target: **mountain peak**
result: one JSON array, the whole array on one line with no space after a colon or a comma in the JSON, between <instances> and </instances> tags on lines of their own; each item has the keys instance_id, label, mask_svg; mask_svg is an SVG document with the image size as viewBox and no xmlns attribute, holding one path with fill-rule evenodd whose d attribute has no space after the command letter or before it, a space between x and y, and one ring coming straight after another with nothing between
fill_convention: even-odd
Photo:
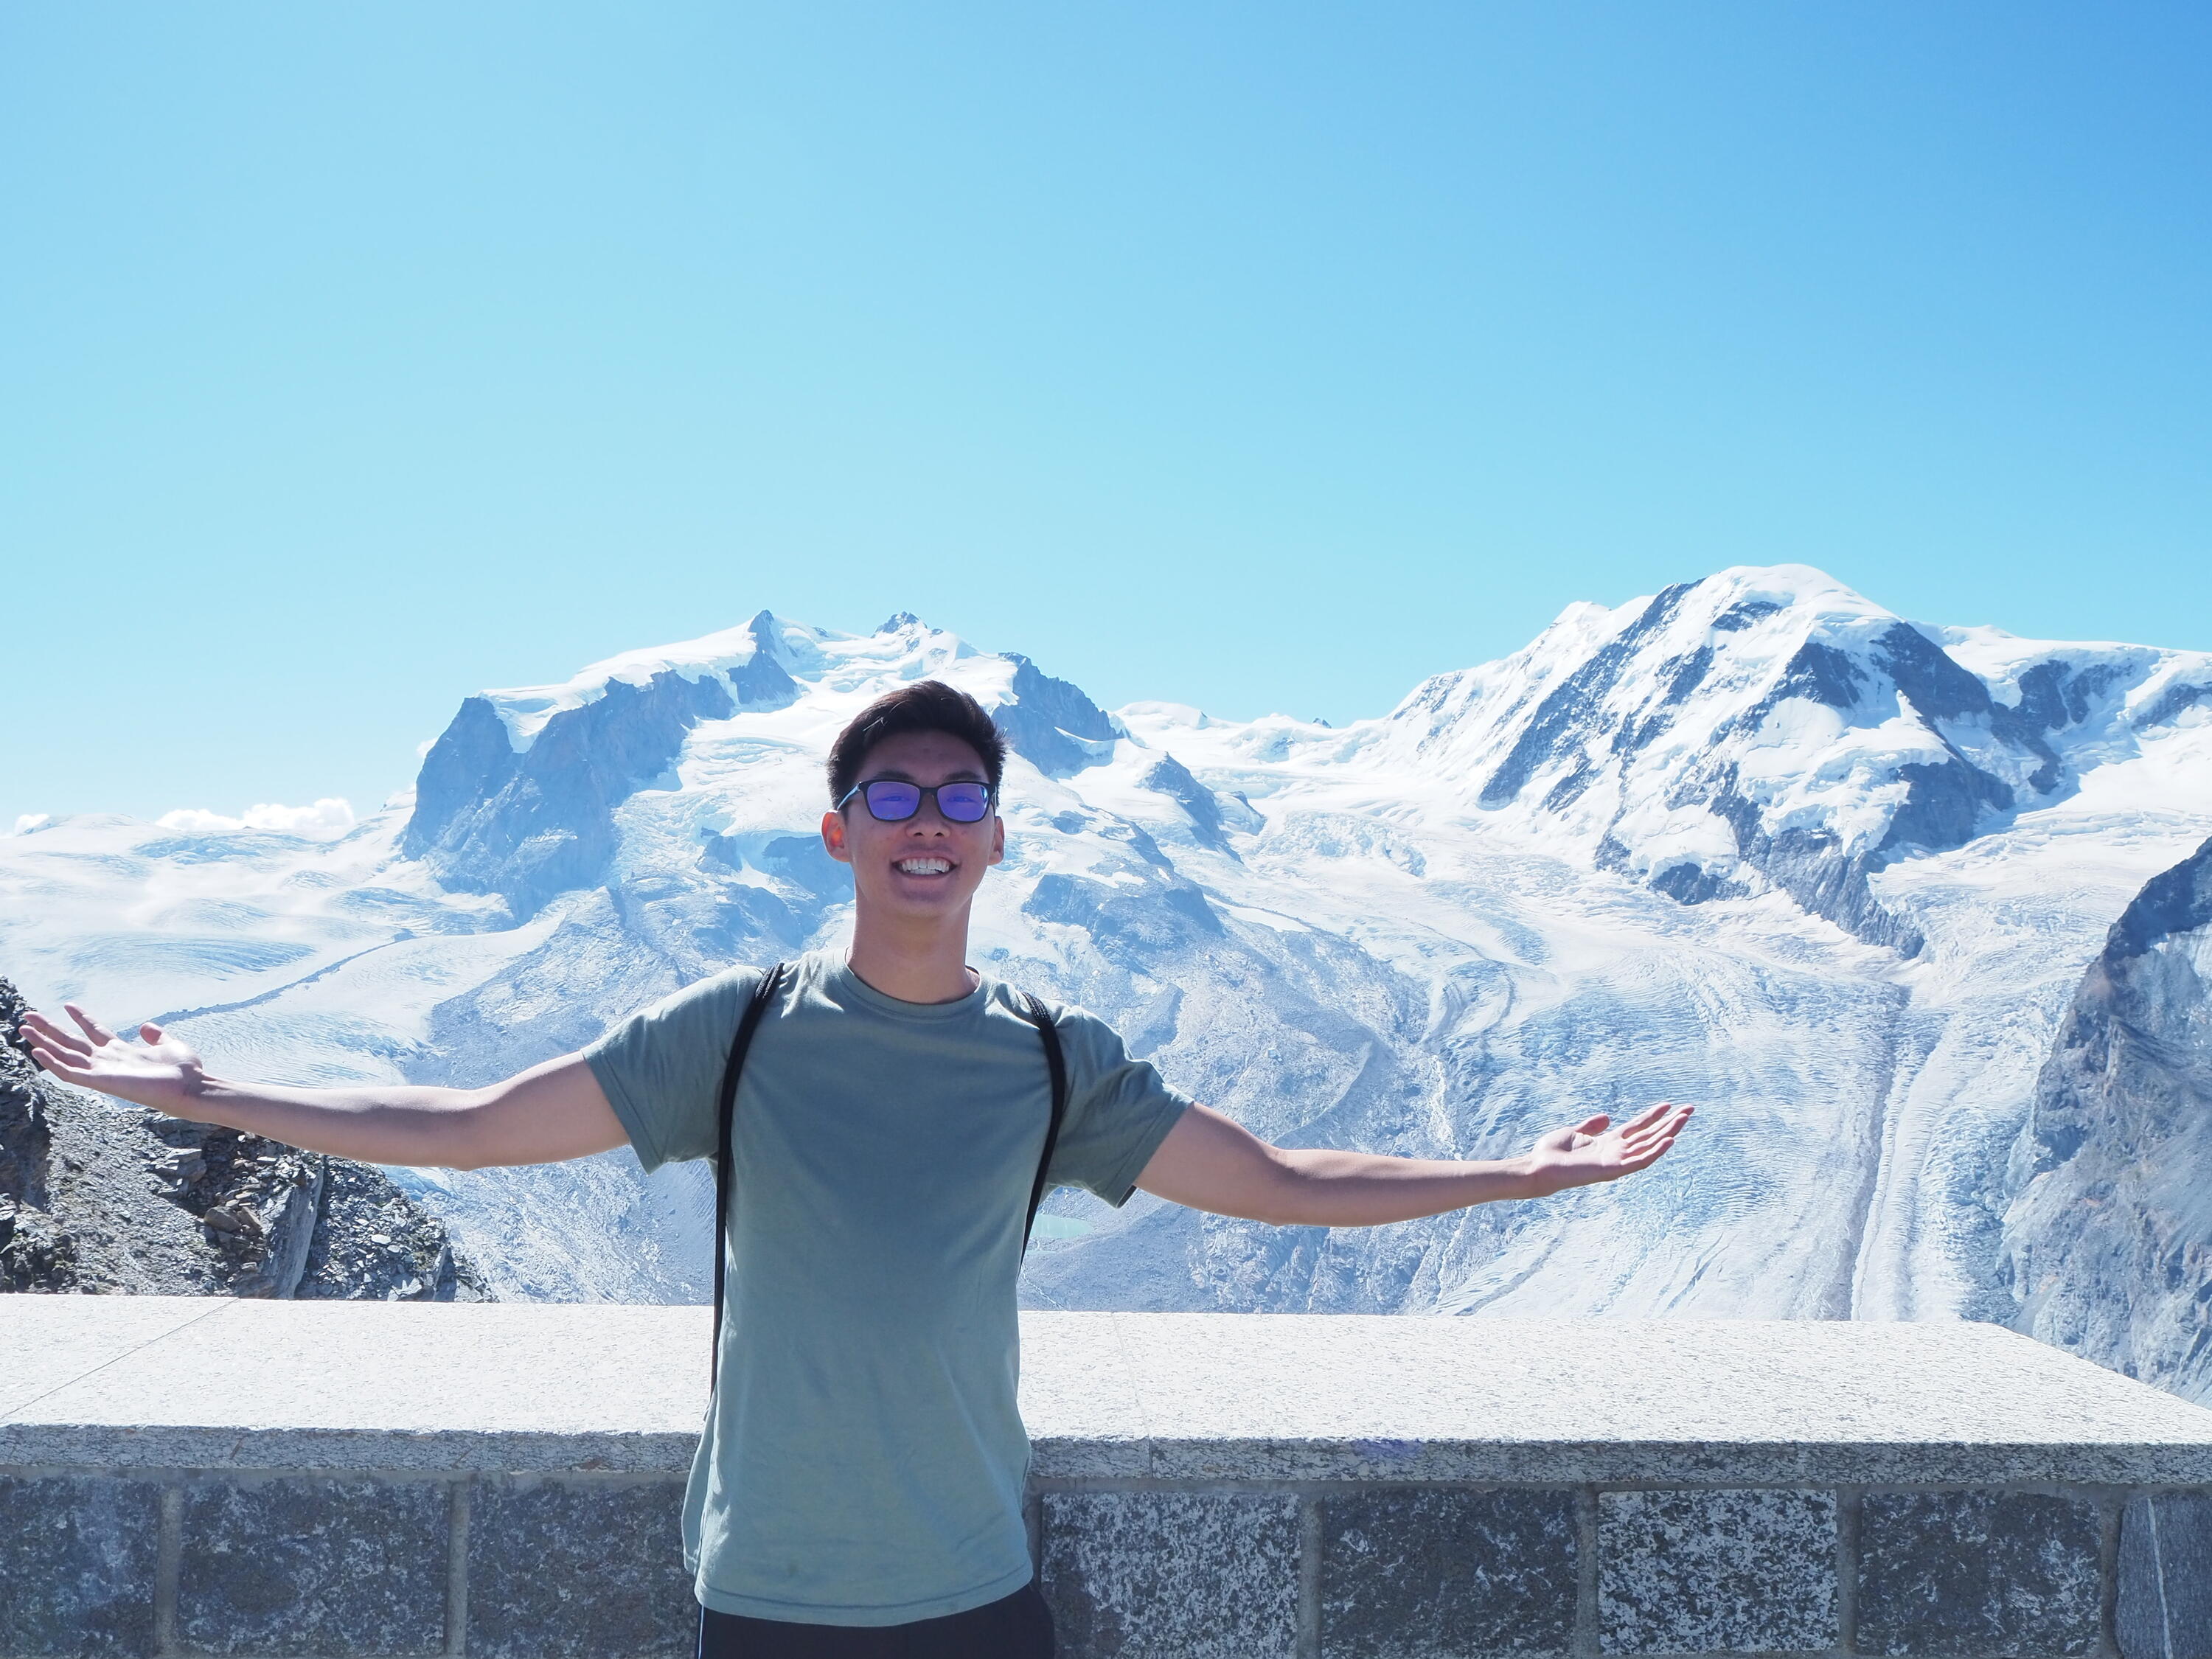
<instances>
[{"instance_id":1,"label":"mountain peak","mask_svg":"<svg viewBox=\"0 0 2212 1659\"><path fill-rule=\"evenodd\" d=\"M2068 748L2102 735L2157 653L2123 665L2108 647L2058 651L1975 635L1964 662L1945 648L1954 633L1909 623L1811 566L1736 567L1614 607L1571 606L1535 641L1511 659L1429 681L1389 717L1382 750L1443 769L1479 808L1545 835L1583 837L1595 860L1692 903L1778 888L1863 939L1915 951L1919 941L1875 903L1866 877L1909 851L1955 848L2021 808L2048 804L2074 787ZM2025 672L2007 659L2035 656Z\"/></svg>"}]
</instances>

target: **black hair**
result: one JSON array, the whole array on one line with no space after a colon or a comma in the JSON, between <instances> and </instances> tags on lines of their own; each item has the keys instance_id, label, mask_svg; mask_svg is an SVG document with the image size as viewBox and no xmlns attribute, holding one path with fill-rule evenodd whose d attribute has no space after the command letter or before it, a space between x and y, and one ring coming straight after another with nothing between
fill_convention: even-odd
<instances>
[{"instance_id":1,"label":"black hair","mask_svg":"<svg viewBox=\"0 0 2212 1659\"><path fill-rule=\"evenodd\" d=\"M875 699L841 731L830 749L827 769L832 805L842 800L858 781L860 769L872 748L888 738L908 732L933 731L944 732L970 745L981 758L994 799L1000 785L1005 765L1006 743L989 713L969 695L940 681L926 679L903 685Z\"/></svg>"}]
</instances>

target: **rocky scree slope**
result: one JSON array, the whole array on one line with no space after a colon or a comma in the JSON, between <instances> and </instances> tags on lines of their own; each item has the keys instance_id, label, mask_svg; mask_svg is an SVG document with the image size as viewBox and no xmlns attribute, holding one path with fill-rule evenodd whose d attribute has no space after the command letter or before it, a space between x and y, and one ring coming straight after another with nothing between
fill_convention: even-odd
<instances>
[{"instance_id":1,"label":"rocky scree slope","mask_svg":"<svg viewBox=\"0 0 2212 1659\"><path fill-rule=\"evenodd\" d=\"M2157 1381L2194 1400L2212 1401L2212 840L2148 883L2111 930L2105 949L2085 975L2038 1081L2030 1113L2013 1155L2004 1268L2020 1301L2019 1329L2126 1373Z\"/></svg>"},{"instance_id":2,"label":"rocky scree slope","mask_svg":"<svg viewBox=\"0 0 2212 1659\"><path fill-rule=\"evenodd\" d=\"M300 1299L484 1300L490 1293L475 1267L453 1249L446 1227L371 1167L283 1146L264 1139L86 1096L39 1071L19 1036L24 1002L11 982L0 978L0 1289L19 1291L243 1296Z\"/></svg>"}]
</instances>

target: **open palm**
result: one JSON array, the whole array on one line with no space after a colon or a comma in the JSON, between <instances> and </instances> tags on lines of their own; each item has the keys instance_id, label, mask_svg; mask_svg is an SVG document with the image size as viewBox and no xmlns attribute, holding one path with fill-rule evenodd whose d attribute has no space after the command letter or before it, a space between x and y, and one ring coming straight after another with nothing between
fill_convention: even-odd
<instances>
[{"instance_id":1,"label":"open palm","mask_svg":"<svg viewBox=\"0 0 2212 1659\"><path fill-rule=\"evenodd\" d=\"M64 1080L160 1109L179 1113L199 1091L204 1076L198 1052L180 1040L167 1037L160 1028L149 1023L139 1027L140 1043L117 1036L73 1004L63 1005L78 1030L72 1031L34 1010L25 1014L21 1032L40 1066Z\"/></svg>"},{"instance_id":2,"label":"open palm","mask_svg":"<svg viewBox=\"0 0 2212 1659\"><path fill-rule=\"evenodd\" d=\"M1609 1127L1610 1116L1599 1113L1579 1124L1548 1133L1535 1141L1528 1159L1533 1175L1546 1190L1553 1191L1610 1181L1649 1166L1670 1148L1694 1109L1662 1101L1618 1127Z\"/></svg>"}]
</instances>

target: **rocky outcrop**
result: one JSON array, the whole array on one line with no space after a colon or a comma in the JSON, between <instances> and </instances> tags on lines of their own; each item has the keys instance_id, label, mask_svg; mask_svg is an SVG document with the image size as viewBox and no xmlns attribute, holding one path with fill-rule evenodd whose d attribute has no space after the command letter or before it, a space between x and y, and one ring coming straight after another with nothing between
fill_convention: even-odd
<instances>
[{"instance_id":1,"label":"rocky outcrop","mask_svg":"<svg viewBox=\"0 0 2212 1659\"><path fill-rule=\"evenodd\" d=\"M221 1295L306 1299L483 1300L490 1294L477 1270L453 1249L443 1223L424 1212L376 1169L84 1094L38 1071L18 1036L23 1000L0 978L0 1291Z\"/></svg>"},{"instance_id":2,"label":"rocky outcrop","mask_svg":"<svg viewBox=\"0 0 2212 1659\"><path fill-rule=\"evenodd\" d=\"M2027 808L2051 804L2075 788L2080 758L2097 763L2193 704L2171 691L2130 712L2130 696L2174 665L2159 653L2133 647L2052 647L1917 625L1879 610L1814 571L1736 570L1668 588L1639 606L1607 614L1574 610L1515 659L1428 682L1390 717L1420 753L1480 781L1474 804L1545 834L1590 835L1598 867L1630 876L1687 905L1776 890L1862 939L1915 956L1926 944L1921 932L1877 899L1872 878L1902 859L1960 848Z\"/></svg>"},{"instance_id":3,"label":"rocky outcrop","mask_svg":"<svg viewBox=\"0 0 2212 1659\"><path fill-rule=\"evenodd\" d=\"M1013 701L994 710L994 717L1008 744L1049 776L1069 776L1105 758L1109 746L1118 733L1111 718L1073 684L1046 674L1027 658L1017 653L1001 653L1016 666L1010 685Z\"/></svg>"},{"instance_id":4,"label":"rocky outcrop","mask_svg":"<svg viewBox=\"0 0 2212 1659\"><path fill-rule=\"evenodd\" d=\"M1236 857L1227 837L1223 802L1170 753L1153 764L1138 781L1139 787L1166 795L1182 807L1190 819L1193 837L1202 844ZM1246 807L1237 817L1236 828L1252 829L1256 817Z\"/></svg>"},{"instance_id":5,"label":"rocky outcrop","mask_svg":"<svg viewBox=\"0 0 2212 1659\"><path fill-rule=\"evenodd\" d=\"M427 863L447 884L459 890L499 894L521 917L533 914L555 893L596 884L615 849L614 808L672 765L687 732L702 719L727 717L738 704L721 677L691 680L672 671L655 675L642 686L614 680L599 699L552 716L531 747L518 753L488 698L469 698L424 761L414 811L402 842L402 851Z\"/></svg>"},{"instance_id":6,"label":"rocky outcrop","mask_svg":"<svg viewBox=\"0 0 2212 1659\"><path fill-rule=\"evenodd\" d=\"M520 920L533 915L556 894L599 885L605 878L617 842L615 812L641 788L666 787L690 733L702 722L787 706L799 696L781 622L763 610L741 632L752 642L742 659L667 667L639 680L612 676L535 726L513 726L497 693L468 698L425 757L399 851L422 863L451 890L499 895ZM1068 777L1109 757L1119 732L1112 719L1073 684L1046 675L1025 657L1008 653L1012 699L994 711L1009 744L1050 776ZM924 631L918 619L902 612L886 621L881 634Z\"/></svg>"},{"instance_id":7,"label":"rocky outcrop","mask_svg":"<svg viewBox=\"0 0 2212 1659\"><path fill-rule=\"evenodd\" d=\"M2112 1368L2200 1400L2212 1400L2212 841L2187 860L2152 879L2111 930L2106 948L2084 979L2039 1079L2033 1108L2012 1156L2002 1267L2019 1302L2017 1328Z\"/></svg>"}]
</instances>

